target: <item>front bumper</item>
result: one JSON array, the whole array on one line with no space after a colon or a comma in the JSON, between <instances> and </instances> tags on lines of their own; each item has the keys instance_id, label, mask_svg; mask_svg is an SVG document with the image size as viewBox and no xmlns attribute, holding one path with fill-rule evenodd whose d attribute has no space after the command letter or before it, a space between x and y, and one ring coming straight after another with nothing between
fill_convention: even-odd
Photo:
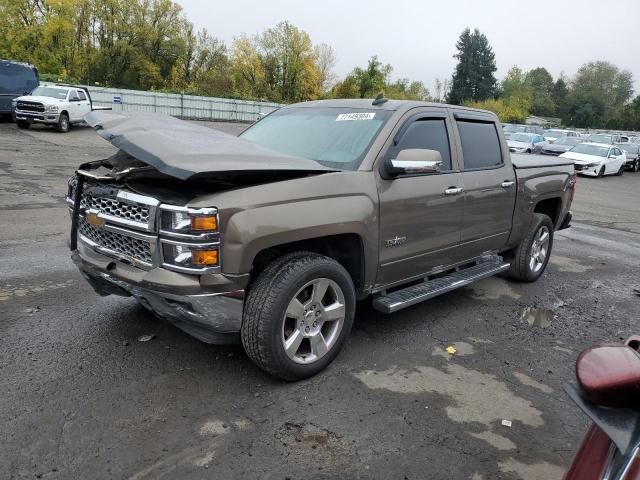
<instances>
[{"instance_id":1,"label":"front bumper","mask_svg":"<svg viewBox=\"0 0 640 480\"><path fill-rule=\"evenodd\" d=\"M168 320L180 329L206 343L217 344L238 343L242 319L244 290L235 288L234 282L221 278L216 291L199 286L196 276L181 274L160 269L156 271L140 273L140 270L123 264L86 249L79 245L77 250L72 253L72 259L84 277L99 295L109 295L132 296L142 305L159 317Z\"/></svg>"},{"instance_id":2,"label":"front bumper","mask_svg":"<svg viewBox=\"0 0 640 480\"><path fill-rule=\"evenodd\" d=\"M33 112L15 111L15 117L16 121L27 121L31 123L58 124L60 113L55 113L43 112L41 113L37 112Z\"/></svg>"}]
</instances>

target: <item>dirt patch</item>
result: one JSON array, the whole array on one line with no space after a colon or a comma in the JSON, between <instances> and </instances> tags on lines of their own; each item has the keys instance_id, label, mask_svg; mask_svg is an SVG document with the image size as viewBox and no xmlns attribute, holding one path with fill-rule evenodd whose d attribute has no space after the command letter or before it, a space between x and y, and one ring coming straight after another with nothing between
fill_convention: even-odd
<instances>
[{"instance_id":1,"label":"dirt patch","mask_svg":"<svg viewBox=\"0 0 640 480\"><path fill-rule=\"evenodd\" d=\"M504 279L497 277L492 277L481 281L468 288L472 291L471 295L474 299L481 300L500 300L506 298L516 300L521 298L521 295L513 289L511 285Z\"/></svg>"},{"instance_id":2,"label":"dirt patch","mask_svg":"<svg viewBox=\"0 0 640 480\"><path fill-rule=\"evenodd\" d=\"M296 423L286 422L276 433L276 437L288 461L297 464L309 464L312 458L315 465L324 465L331 472L337 468L346 468L350 465L353 465L352 448L347 444L335 433L312 423Z\"/></svg>"},{"instance_id":3,"label":"dirt patch","mask_svg":"<svg viewBox=\"0 0 640 480\"><path fill-rule=\"evenodd\" d=\"M587 265L577 260L568 257L556 256L552 256L549 262L556 267L562 272L573 273L583 273L592 270L594 267L590 265Z\"/></svg>"},{"instance_id":4,"label":"dirt patch","mask_svg":"<svg viewBox=\"0 0 640 480\"><path fill-rule=\"evenodd\" d=\"M534 464L526 464L519 462L510 457L507 461L498 463L500 470L505 473L515 473L519 478L527 480L543 480L558 479L562 478L564 472L563 468L546 462Z\"/></svg>"}]
</instances>

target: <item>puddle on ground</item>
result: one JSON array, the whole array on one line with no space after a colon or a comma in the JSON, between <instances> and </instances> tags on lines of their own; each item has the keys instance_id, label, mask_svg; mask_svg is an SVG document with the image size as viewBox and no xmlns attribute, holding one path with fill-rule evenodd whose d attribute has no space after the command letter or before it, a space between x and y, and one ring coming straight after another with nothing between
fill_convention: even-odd
<instances>
[{"instance_id":1,"label":"puddle on ground","mask_svg":"<svg viewBox=\"0 0 640 480\"><path fill-rule=\"evenodd\" d=\"M555 314L552 310L532 307L525 307L519 310L519 317L522 322L526 322L529 326L534 327L547 328L552 324Z\"/></svg>"}]
</instances>

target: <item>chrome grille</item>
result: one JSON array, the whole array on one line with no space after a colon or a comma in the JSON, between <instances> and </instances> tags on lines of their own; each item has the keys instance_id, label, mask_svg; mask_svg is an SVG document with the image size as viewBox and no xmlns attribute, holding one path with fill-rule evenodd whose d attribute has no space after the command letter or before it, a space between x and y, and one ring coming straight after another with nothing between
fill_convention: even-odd
<instances>
[{"instance_id":1,"label":"chrome grille","mask_svg":"<svg viewBox=\"0 0 640 480\"><path fill-rule=\"evenodd\" d=\"M149 224L151 214L151 210L149 206L129 203L108 196L104 196L92 190L99 188L102 192L110 190L115 193L120 192L120 187L114 184L102 183L85 182L81 198L81 208L94 210L100 213L116 218L147 225ZM75 193L77 182L74 178L70 185L68 196L72 201L75 197Z\"/></svg>"},{"instance_id":2,"label":"chrome grille","mask_svg":"<svg viewBox=\"0 0 640 480\"><path fill-rule=\"evenodd\" d=\"M79 233L98 246L106 249L118 255L131 258L149 265L153 264L152 247L150 242L114 232L106 230L99 230L90 225L86 220L80 218L78 224L78 229Z\"/></svg>"},{"instance_id":3,"label":"chrome grille","mask_svg":"<svg viewBox=\"0 0 640 480\"><path fill-rule=\"evenodd\" d=\"M149 208L138 205L133 205L113 199L102 197L96 197L86 191L82 193L81 204L82 208L88 208L118 218L143 223L148 223L149 219Z\"/></svg>"}]
</instances>

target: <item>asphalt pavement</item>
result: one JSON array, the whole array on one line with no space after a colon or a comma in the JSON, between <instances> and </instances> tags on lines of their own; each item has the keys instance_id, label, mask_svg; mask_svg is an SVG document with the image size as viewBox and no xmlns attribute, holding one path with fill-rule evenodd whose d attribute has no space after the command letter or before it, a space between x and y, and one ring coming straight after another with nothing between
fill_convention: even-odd
<instances>
[{"instance_id":1,"label":"asphalt pavement","mask_svg":"<svg viewBox=\"0 0 640 480\"><path fill-rule=\"evenodd\" d=\"M0 125L0 342L0 478L7 479L363 479L559 479L571 459L588 422L563 392L563 384L573 378L575 357L581 350L598 342L619 341L639 332L640 299L632 290L640 286L640 173L601 179L580 178L573 210L577 216L571 229L558 233L548 271L535 284L522 284L494 277L387 317L361 304L350 340L336 361L316 377L295 384L277 381L258 370L238 346L206 346L149 313L130 299L97 296L72 265L66 245L70 219L63 199L67 178L79 163L108 156L115 150L87 127L74 127L67 135L37 127L24 132L6 123ZM243 125L210 125L237 133ZM455 356L444 351L447 346L456 347ZM150 341L138 341L142 335L153 335Z\"/></svg>"}]
</instances>

